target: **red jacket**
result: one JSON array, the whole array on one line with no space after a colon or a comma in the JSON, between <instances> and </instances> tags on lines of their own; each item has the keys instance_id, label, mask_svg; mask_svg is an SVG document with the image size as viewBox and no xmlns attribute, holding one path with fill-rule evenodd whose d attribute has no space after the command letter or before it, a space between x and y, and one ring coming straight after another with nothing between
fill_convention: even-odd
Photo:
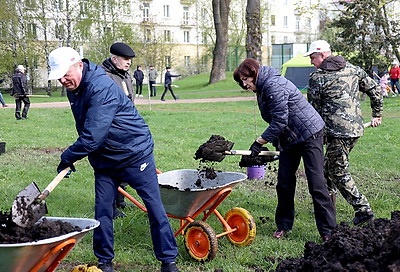
<instances>
[{"instance_id":1,"label":"red jacket","mask_svg":"<svg viewBox=\"0 0 400 272\"><path fill-rule=\"evenodd\" d=\"M389 72L390 78L393 79L399 79L400 77L400 67L392 67Z\"/></svg>"}]
</instances>

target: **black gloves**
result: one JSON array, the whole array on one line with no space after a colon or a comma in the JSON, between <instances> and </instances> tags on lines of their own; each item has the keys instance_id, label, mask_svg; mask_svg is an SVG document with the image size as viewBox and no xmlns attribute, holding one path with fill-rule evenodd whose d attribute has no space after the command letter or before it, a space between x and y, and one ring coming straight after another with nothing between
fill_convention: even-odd
<instances>
[{"instance_id":1,"label":"black gloves","mask_svg":"<svg viewBox=\"0 0 400 272\"><path fill-rule=\"evenodd\" d=\"M261 152L262 144L258 143L260 142L254 141L252 145L250 146L249 150L251 150L251 156L256 156Z\"/></svg>"},{"instance_id":2,"label":"black gloves","mask_svg":"<svg viewBox=\"0 0 400 272\"><path fill-rule=\"evenodd\" d=\"M59 173L63 170L69 167L70 169L66 175L65 174L65 178L69 178L69 177L72 172L76 172L76 170L73 164L68 161L64 160L62 160L58 166L57 168L57 172Z\"/></svg>"}]
</instances>

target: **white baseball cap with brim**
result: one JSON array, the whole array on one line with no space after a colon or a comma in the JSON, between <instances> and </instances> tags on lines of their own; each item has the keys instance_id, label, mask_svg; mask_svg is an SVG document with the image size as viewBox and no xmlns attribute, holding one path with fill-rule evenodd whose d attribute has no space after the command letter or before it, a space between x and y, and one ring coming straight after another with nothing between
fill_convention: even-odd
<instances>
[{"instance_id":1,"label":"white baseball cap with brim","mask_svg":"<svg viewBox=\"0 0 400 272\"><path fill-rule=\"evenodd\" d=\"M324 40L319 40L312 42L310 46L309 51L302 56L306 57L309 56L314 53L319 52L330 52L331 50L330 46L328 42Z\"/></svg>"},{"instance_id":2,"label":"white baseball cap with brim","mask_svg":"<svg viewBox=\"0 0 400 272\"><path fill-rule=\"evenodd\" d=\"M48 80L54 80L62 78L67 72L70 66L76 63L81 60L81 56L77 51L70 47L61 47L52 51L49 55L48 61L51 70L48 76Z\"/></svg>"}]
</instances>

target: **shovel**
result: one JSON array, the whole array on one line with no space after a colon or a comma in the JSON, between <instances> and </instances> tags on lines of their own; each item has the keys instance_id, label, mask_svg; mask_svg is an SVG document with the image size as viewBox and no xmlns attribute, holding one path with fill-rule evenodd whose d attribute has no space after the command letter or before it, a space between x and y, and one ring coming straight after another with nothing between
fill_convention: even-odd
<instances>
[{"instance_id":1,"label":"shovel","mask_svg":"<svg viewBox=\"0 0 400 272\"><path fill-rule=\"evenodd\" d=\"M27 227L31 226L36 223L39 219L47 213L47 208L46 204L44 200L53 190L65 176L69 171L70 171L69 167L60 172L42 192L39 189L34 181L21 191L18 194L14 200L11 213L12 221L16 224L21 227Z\"/></svg>"}]
</instances>

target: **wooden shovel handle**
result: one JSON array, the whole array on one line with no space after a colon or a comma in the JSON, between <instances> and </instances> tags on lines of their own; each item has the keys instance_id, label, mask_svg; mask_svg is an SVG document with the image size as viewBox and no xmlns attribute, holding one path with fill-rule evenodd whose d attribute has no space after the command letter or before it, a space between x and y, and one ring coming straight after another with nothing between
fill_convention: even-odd
<instances>
[{"instance_id":1,"label":"wooden shovel handle","mask_svg":"<svg viewBox=\"0 0 400 272\"><path fill-rule=\"evenodd\" d=\"M231 150L229 151L225 151L225 154L228 155L251 155L251 151L249 150ZM279 151L262 151L257 155L268 156L279 156Z\"/></svg>"},{"instance_id":2,"label":"wooden shovel handle","mask_svg":"<svg viewBox=\"0 0 400 272\"><path fill-rule=\"evenodd\" d=\"M71 167L68 167L63 170L59 172L59 173L50 183L38 197L40 200L44 200L54 189L60 182L71 169L69 168Z\"/></svg>"}]
</instances>

